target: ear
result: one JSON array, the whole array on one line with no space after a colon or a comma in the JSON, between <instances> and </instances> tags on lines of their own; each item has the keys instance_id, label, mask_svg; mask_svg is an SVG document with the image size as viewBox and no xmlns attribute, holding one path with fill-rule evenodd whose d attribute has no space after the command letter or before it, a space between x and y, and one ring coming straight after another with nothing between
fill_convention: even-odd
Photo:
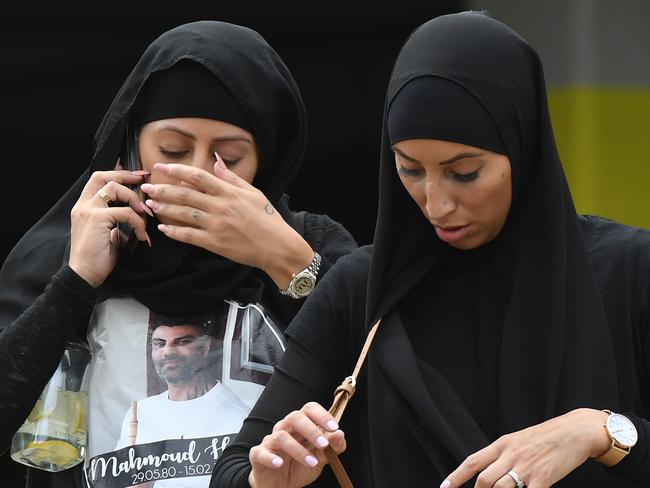
<instances>
[{"instance_id":1,"label":"ear","mask_svg":"<svg viewBox=\"0 0 650 488\"><path fill-rule=\"evenodd\" d=\"M212 342L212 338L213 337L208 334L204 334L201 339L203 350L203 355L204 357L208 356L209 353L211 348Z\"/></svg>"}]
</instances>

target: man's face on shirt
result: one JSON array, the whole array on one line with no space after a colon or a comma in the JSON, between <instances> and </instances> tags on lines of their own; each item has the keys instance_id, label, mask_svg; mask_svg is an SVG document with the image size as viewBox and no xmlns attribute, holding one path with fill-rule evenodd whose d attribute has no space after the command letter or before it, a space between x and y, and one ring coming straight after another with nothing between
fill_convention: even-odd
<instances>
[{"instance_id":1,"label":"man's face on shirt","mask_svg":"<svg viewBox=\"0 0 650 488\"><path fill-rule=\"evenodd\" d=\"M165 326L157 326L152 335L152 358L155 369L159 376L169 384L187 383L193 381L195 376L204 370L206 366L206 358L209 348L210 339L199 326L185 325Z\"/></svg>"}]
</instances>

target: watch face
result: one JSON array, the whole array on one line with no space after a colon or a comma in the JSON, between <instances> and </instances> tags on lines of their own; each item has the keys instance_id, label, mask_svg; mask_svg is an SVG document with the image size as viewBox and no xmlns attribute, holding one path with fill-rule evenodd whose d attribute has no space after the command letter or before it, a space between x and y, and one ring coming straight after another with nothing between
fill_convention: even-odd
<instances>
[{"instance_id":1,"label":"watch face","mask_svg":"<svg viewBox=\"0 0 650 488\"><path fill-rule=\"evenodd\" d=\"M638 439L638 433L633 423L626 417L620 414L612 413L607 420L607 427L611 435L615 441L625 447L631 447L635 445Z\"/></svg>"},{"instance_id":2,"label":"watch face","mask_svg":"<svg viewBox=\"0 0 650 488\"><path fill-rule=\"evenodd\" d=\"M305 274L301 276L297 276L293 284L293 290L298 296L303 297L309 294L314 287L315 281L313 277L309 274Z\"/></svg>"}]
</instances>

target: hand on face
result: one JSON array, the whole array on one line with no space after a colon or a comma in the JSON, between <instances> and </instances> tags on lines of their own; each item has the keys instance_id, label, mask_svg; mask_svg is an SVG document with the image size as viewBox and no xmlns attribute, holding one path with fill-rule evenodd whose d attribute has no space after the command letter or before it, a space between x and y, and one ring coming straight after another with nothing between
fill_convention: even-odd
<instances>
[{"instance_id":1,"label":"hand on face","mask_svg":"<svg viewBox=\"0 0 650 488\"><path fill-rule=\"evenodd\" d=\"M252 448L249 455L252 469L249 479L250 487L283 488L303 487L317 479L326 463L324 450L329 444L338 455L346 449L345 437L332 416L321 405L312 402L306 404L298 411L293 411L275 425L272 433L266 436L261 444Z\"/></svg>"},{"instance_id":2,"label":"hand on face","mask_svg":"<svg viewBox=\"0 0 650 488\"><path fill-rule=\"evenodd\" d=\"M160 230L172 239L198 246L237 262L264 269L270 260L271 243L283 240L283 235L291 229L262 192L227 168L222 159L218 155L213 174L203 169L183 164L154 164L153 175L157 172L163 173L167 179L172 179L174 183L152 184L141 185L148 197L146 203L163 222L171 222L160 226Z\"/></svg>"},{"instance_id":3,"label":"hand on face","mask_svg":"<svg viewBox=\"0 0 650 488\"><path fill-rule=\"evenodd\" d=\"M113 171L98 171L93 173L71 211L71 245L69 265L73 270L94 287L100 286L115 266L120 239L117 223L127 223L134 229L136 237L142 241L150 241L145 229L144 213L151 214L150 210L140 200L137 194L125 185L139 185L148 171L134 171L117 170ZM103 196L113 202L124 202L127 206L110 206Z\"/></svg>"},{"instance_id":4,"label":"hand on face","mask_svg":"<svg viewBox=\"0 0 650 488\"><path fill-rule=\"evenodd\" d=\"M503 436L485 448L471 455L441 484L441 488L458 488L478 474L476 488L496 487L501 488L512 488L516 485L514 479L506 473L513 470L529 488L547 488L558 482L591 457L597 457L607 450L609 441L603 425L607 414L601 411L583 408L575 410L523 430Z\"/></svg>"}]
</instances>

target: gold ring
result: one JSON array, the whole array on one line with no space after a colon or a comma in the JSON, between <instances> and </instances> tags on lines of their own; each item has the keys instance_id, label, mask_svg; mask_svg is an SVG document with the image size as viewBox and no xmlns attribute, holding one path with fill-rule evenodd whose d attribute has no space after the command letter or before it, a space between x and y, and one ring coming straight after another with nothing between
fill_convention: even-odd
<instances>
[{"instance_id":1,"label":"gold ring","mask_svg":"<svg viewBox=\"0 0 650 488\"><path fill-rule=\"evenodd\" d=\"M105 203L108 207L109 206L113 203L113 200L105 193L103 189L99 189L96 193Z\"/></svg>"}]
</instances>

